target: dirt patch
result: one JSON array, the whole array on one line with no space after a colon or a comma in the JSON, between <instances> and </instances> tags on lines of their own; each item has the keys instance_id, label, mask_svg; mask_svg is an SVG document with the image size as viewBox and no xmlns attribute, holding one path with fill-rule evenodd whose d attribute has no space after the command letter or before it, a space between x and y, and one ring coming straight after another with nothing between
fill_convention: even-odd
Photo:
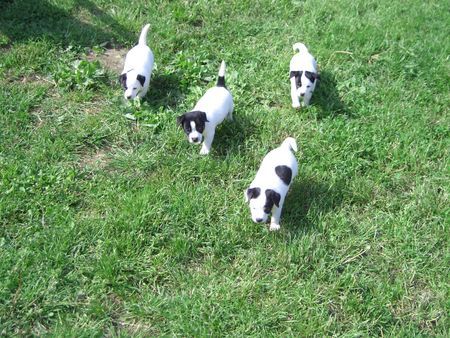
<instances>
[{"instance_id":1,"label":"dirt patch","mask_svg":"<svg viewBox=\"0 0 450 338\"><path fill-rule=\"evenodd\" d=\"M99 54L92 52L86 57L90 61L98 60L102 65L104 67L116 73L120 74L123 68L125 56L128 50L125 49L107 49L103 54Z\"/></svg>"},{"instance_id":2,"label":"dirt patch","mask_svg":"<svg viewBox=\"0 0 450 338\"><path fill-rule=\"evenodd\" d=\"M87 154L81 157L79 164L82 169L101 169L105 167L108 163L109 161L108 155L107 153L108 149L99 149L93 154Z\"/></svg>"}]
</instances>

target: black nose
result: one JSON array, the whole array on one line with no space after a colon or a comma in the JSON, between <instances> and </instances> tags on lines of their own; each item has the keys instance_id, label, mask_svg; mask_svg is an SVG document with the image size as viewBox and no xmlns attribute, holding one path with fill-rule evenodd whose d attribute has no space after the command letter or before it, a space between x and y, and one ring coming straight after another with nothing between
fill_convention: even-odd
<instances>
[{"instance_id":1,"label":"black nose","mask_svg":"<svg viewBox=\"0 0 450 338\"><path fill-rule=\"evenodd\" d=\"M198 142L198 138L196 137L197 138L192 138L193 143L194 142Z\"/></svg>"},{"instance_id":2,"label":"black nose","mask_svg":"<svg viewBox=\"0 0 450 338\"><path fill-rule=\"evenodd\" d=\"M300 95L302 98L305 94L306 93L300 93Z\"/></svg>"},{"instance_id":3,"label":"black nose","mask_svg":"<svg viewBox=\"0 0 450 338\"><path fill-rule=\"evenodd\" d=\"M126 97L128 98L126 99L131 99L133 97L130 95Z\"/></svg>"},{"instance_id":4,"label":"black nose","mask_svg":"<svg viewBox=\"0 0 450 338\"><path fill-rule=\"evenodd\" d=\"M261 218L257 218L256 221L258 223L262 222L264 220Z\"/></svg>"}]
</instances>

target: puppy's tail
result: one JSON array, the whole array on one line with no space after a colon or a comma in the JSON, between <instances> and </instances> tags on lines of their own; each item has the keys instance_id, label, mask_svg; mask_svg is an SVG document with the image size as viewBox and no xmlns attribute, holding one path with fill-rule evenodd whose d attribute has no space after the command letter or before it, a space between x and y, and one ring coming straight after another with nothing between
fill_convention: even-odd
<instances>
[{"instance_id":1,"label":"puppy's tail","mask_svg":"<svg viewBox=\"0 0 450 338\"><path fill-rule=\"evenodd\" d=\"M143 28L140 35L138 44L141 45L147 45L147 35L150 25L151 24L146 24Z\"/></svg>"},{"instance_id":2,"label":"puppy's tail","mask_svg":"<svg viewBox=\"0 0 450 338\"><path fill-rule=\"evenodd\" d=\"M225 82L225 72L226 68L225 61L222 61L218 74L218 78L216 86L221 87L226 87Z\"/></svg>"},{"instance_id":3,"label":"puppy's tail","mask_svg":"<svg viewBox=\"0 0 450 338\"><path fill-rule=\"evenodd\" d=\"M308 52L308 50L306 46L302 43L295 43L293 46L294 53L296 51L298 51L299 53Z\"/></svg>"},{"instance_id":4,"label":"puppy's tail","mask_svg":"<svg viewBox=\"0 0 450 338\"><path fill-rule=\"evenodd\" d=\"M291 151L297 152L298 149L297 148L296 140L294 138L290 137L287 137L282 143L280 147L282 148L286 148L290 150Z\"/></svg>"}]
</instances>

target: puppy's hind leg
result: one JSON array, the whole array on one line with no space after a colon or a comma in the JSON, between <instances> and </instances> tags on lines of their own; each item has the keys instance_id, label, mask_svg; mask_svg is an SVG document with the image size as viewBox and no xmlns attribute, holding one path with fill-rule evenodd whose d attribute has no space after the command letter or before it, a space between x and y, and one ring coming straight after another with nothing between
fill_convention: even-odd
<instances>
[{"instance_id":1,"label":"puppy's hind leg","mask_svg":"<svg viewBox=\"0 0 450 338\"><path fill-rule=\"evenodd\" d=\"M233 121L233 113L232 115L233 111L231 110L230 110L227 115L227 117L226 117L228 121Z\"/></svg>"},{"instance_id":2,"label":"puppy's hind leg","mask_svg":"<svg viewBox=\"0 0 450 338\"><path fill-rule=\"evenodd\" d=\"M295 77L293 77L290 79L291 83L291 91L292 107L294 108L298 108L300 107L300 103L299 98L297 94L296 82Z\"/></svg>"},{"instance_id":3,"label":"puppy's hind leg","mask_svg":"<svg viewBox=\"0 0 450 338\"><path fill-rule=\"evenodd\" d=\"M209 154L214 137L215 131L215 129L211 129L213 130L209 131L205 134L205 138L201 148L200 153L201 155L205 155Z\"/></svg>"}]
</instances>

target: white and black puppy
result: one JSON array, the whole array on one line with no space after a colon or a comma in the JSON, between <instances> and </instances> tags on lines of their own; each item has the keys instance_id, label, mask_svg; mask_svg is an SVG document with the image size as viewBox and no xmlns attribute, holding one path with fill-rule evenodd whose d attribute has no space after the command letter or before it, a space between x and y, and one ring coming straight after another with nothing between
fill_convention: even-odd
<instances>
[{"instance_id":1,"label":"white and black puppy","mask_svg":"<svg viewBox=\"0 0 450 338\"><path fill-rule=\"evenodd\" d=\"M302 98L305 106L308 106L319 77L316 60L314 58L309 52L306 46L302 43L295 43L293 46L294 51L299 51L291 58L290 65L290 74L292 106L296 108L300 107L300 98Z\"/></svg>"},{"instance_id":2,"label":"white and black puppy","mask_svg":"<svg viewBox=\"0 0 450 338\"><path fill-rule=\"evenodd\" d=\"M148 90L154 62L154 56L151 50L147 45L147 35L150 25L146 24L142 30L139 39L138 45L134 47L127 53L123 70L119 78L120 83L125 91L124 95L126 99L134 99L136 96L142 98L144 97Z\"/></svg>"},{"instance_id":3,"label":"white and black puppy","mask_svg":"<svg viewBox=\"0 0 450 338\"><path fill-rule=\"evenodd\" d=\"M269 214L271 214L270 231L280 230L280 218L285 198L291 184L298 171L298 166L297 161L292 151L297 152L297 146L294 138L288 136L279 147L271 151L265 156L257 173L249 188L244 191L246 202L249 202L252 220L257 223L263 223L267 222Z\"/></svg>"},{"instance_id":4,"label":"white and black puppy","mask_svg":"<svg viewBox=\"0 0 450 338\"><path fill-rule=\"evenodd\" d=\"M218 75L218 79L215 87L208 89L204 95L200 99L195 106L193 110L182 115L177 118L177 122L184 130L190 143L197 144L203 143L200 154L204 155L209 154L214 137L216 127L227 117L231 122L233 109L233 99L231 94L225 85L225 62L222 61Z\"/></svg>"}]
</instances>

